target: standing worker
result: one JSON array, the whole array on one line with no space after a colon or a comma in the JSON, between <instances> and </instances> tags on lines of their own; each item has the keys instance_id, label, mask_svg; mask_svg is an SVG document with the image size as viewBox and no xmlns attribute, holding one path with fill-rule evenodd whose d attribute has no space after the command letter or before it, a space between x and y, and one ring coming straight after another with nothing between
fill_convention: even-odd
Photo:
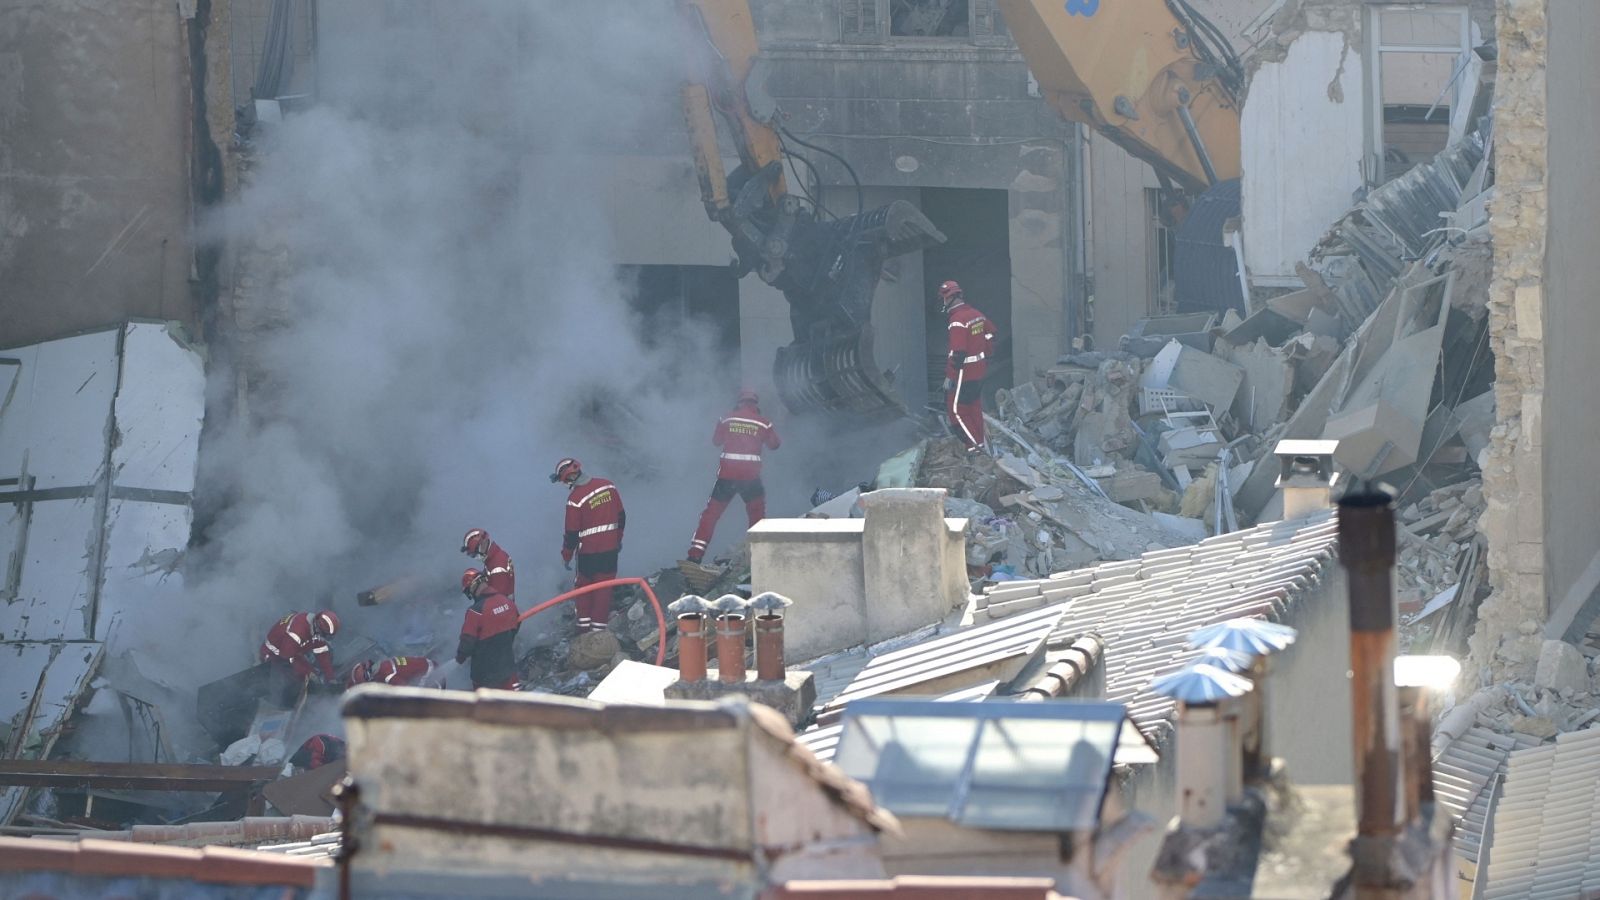
<instances>
[{"instance_id":1,"label":"standing worker","mask_svg":"<svg viewBox=\"0 0 1600 900\"><path fill-rule=\"evenodd\" d=\"M721 448L718 472L708 503L701 515L687 555L688 561L699 564L706 553L717 523L736 493L743 500L750 527L761 521L765 512L764 486L761 480L762 456L764 449L778 449L781 441L771 421L760 414L758 394L748 388L740 391L734 410L718 422L713 435L713 444Z\"/></svg>"},{"instance_id":2,"label":"standing worker","mask_svg":"<svg viewBox=\"0 0 1600 900\"><path fill-rule=\"evenodd\" d=\"M477 527L468 531L464 537L461 550L464 554L484 561L484 572L492 589L514 601L515 572L511 558L507 552L491 539L486 530Z\"/></svg>"},{"instance_id":3,"label":"standing worker","mask_svg":"<svg viewBox=\"0 0 1600 900\"><path fill-rule=\"evenodd\" d=\"M469 568L461 575L462 590L471 603L465 615L455 660L458 665L471 660L470 675L474 688L517 690L514 643L520 624L520 614L513 600L491 589L485 572Z\"/></svg>"},{"instance_id":4,"label":"standing worker","mask_svg":"<svg viewBox=\"0 0 1600 900\"><path fill-rule=\"evenodd\" d=\"M550 481L569 486L569 496L565 510L564 543L560 554L569 569L575 555L577 560L576 588L616 578L626 518L623 502L617 487L606 479L585 476L578 459L566 458L559 461ZM578 634L607 630L612 602L612 588L598 588L575 599Z\"/></svg>"},{"instance_id":5,"label":"standing worker","mask_svg":"<svg viewBox=\"0 0 1600 900\"><path fill-rule=\"evenodd\" d=\"M324 683L336 683L328 640L339 630L339 618L330 610L323 610L314 614L303 612L292 613L277 621L270 630L259 650L260 661L269 664L269 694L282 706L291 706L314 674L319 675Z\"/></svg>"},{"instance_id":6,"label":"standing worker","mask_svg":"<svg viewBox=\"0 0 1600 900\"><path fill-rule=\"evenodd\" d=\"M991 353L994 340L992 325L984 314L965 301L961 287L956 281L946 280L937 289L942 309L948 317L947 333L948 343L946 374L943 386L946 396L946 409L951 423L966 445L968 452L979 452L985 448L985 428L982 407L982 380L986 374L988 357Z\"/></svg>"}]
</instances>

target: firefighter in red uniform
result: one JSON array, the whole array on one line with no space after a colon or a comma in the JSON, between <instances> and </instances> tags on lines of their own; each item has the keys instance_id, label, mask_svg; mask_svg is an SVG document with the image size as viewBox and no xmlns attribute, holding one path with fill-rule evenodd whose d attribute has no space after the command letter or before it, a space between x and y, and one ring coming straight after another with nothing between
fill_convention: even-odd
<instances>
[{"instance_id":1,"label":"firefighter in red uniform","mask_svg":"<svg viewBox=\"0 0 1600 900\"><path fill-rule=\"evenodd\" d=\"M475 528L468 531L464 537L461 550L464 554L484 561L484 571L492 589L514 601L515 572L511 558L507 552L491 539L486 530Z\"/></svg>"},{"instance_id":2,"label":"firefighter in red uniform","mask_svg":"<svg viewBox=\"0 0 1600 900\"><path fill-rule=\"evenodd\" d=\"M718 473L709 501L701 515L687 555L689 561L699 564L706 553L718 521L736 493L744 501L750 527L761 521L765 512L764 486L761 480L762 454L764 449L778 449L781 441L772 422L760 414L758 395L751 389L740 391L735 409L717 423L713 436L713 444L721 448Z\"/></svg>"},{"instance_id":3,"label":"firefighter in red uniform","mask_svg":"<svg viewBox=\"0 0 1600 900\"><path fill-rule=\"evenodd\" d=\"M559 462L550 480L569 486L569 496L565 510L564 542L561 553L564 563L570 568L575 555L577 560L576 588L616 578L626 518L623 502L617 487L607 479L584 476L579 460L567 458ZM575 599L578 632L605 631L608 626L612 600L612 589L608 587L594 590Z\"/></svg>"},{"instance_id":4,"label":"firefighter in red uniform","mask_svg":"<svg viewBox=\"0 0 1600 900\"><path fill-rule=\"evenodd\" d=\"M514 690L518 688L515 665L514 642L520 623L520 613L513 601L490 587L485 573L477 569L466 569L461 578L462 589L471 602L465 616L455 659L459 665L471 660L470 677L475 688Z\"/></svg>"},{"instance_id":5,"label":"firefighter in red uniform","mask_svg":"<svg viewBox=\"0 0 1600 900\"><path fill-rule=\"evenodd\" d=\"M436 667L428 656L391 657L376 663L367 661L359 663L352 669L347 686L352 687L364 683L377 683L401 686L417 686L430 687L435 686L434 676Z\"/></svg>"},{"instance_id":6,"label":"firefighter in red uniform","mask_svg":"<svg viewBox=\"0 0 1600 900\"><path fill-rule=\"evenodd\" d=\"M328 639L336 633L340 624L337 616L330 609L314 613L298 612L285 616L272 626L259 651L260 662L269 664L269 695L275 697L281 705L287 706L295 703L295 695L305 688L313 674L320 675L323 682L336 684Z\"/></svg>"},{"instance_id":7,"label":"firefighter in red uniform","mask_svg":"<svg viewBox=\"0 0 1600 900\"><path fill-rule=\"evenodd\" d=\"M941 284L938 290L942 310L947 314L948 351L944 386L947 412L952 426L971 452L978 452L985 447L985 428L982 407L982 383L994 342L993 327L985 315L965 301L960 285L951 279Z\"/></svg>"}]
</instances>

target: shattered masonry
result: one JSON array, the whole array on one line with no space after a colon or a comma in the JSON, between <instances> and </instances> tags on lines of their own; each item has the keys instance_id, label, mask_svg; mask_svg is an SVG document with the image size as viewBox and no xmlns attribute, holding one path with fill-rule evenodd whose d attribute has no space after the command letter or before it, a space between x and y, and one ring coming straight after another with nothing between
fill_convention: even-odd
<instances>
[{"instance_id":1,"label":"shattered masonry","mask_svg":"<svg viewBox=\"0 0 1600 900\"><path fill-rule=\"evenodd\" d=\"M1548 187L1545 72L1547 20L1544 2L1514 1L1500 4L1499 55L1494 116L1497 183L1504 185L1493 200L1491 222L1494 262L1489 301L1491 347L1496 361L1495 402L1498 420L1481 466L1487 507L1479 528L1487 536L1491 594L1480 606L1478 629L1470 641L1472 663L1495 682L1532 679L1540 651L1542 627L1547 615L1544 567L1544 490L1540 415L1545 382L1542 322Z\"/></svg>"}]
</instances>

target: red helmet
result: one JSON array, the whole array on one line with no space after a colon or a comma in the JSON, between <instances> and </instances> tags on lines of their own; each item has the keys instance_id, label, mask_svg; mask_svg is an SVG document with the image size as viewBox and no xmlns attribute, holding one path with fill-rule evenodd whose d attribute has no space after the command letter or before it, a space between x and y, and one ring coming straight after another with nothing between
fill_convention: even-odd
<instances>
[{"instance_id":1,"label":"red helmet","mask_svg":"<svg viewBox=\"0 0 1600 900\"><path fill-rule=\"evenodd\" d=\"M759 397L756 391L747 387L740 390L737 398L740 403L748 402L754 404L759 403Z\"/></svg>"},{"instance_id":2,"label":"red helmet","mask_svg":"<svg viewBox=\"0 0 1600 900\"><path fill-rule=\"evenodd\" d=\"M484 529L474 528L465 533L460 551L470 556L482 558L486 556L490 542L489 534Z\"/></svg>"},{"instance_id":3,"label":"red helmet","mask_svg":"<svg viewBox=\"0 0 1600 900\"><path fill-rule=\"evenodd\" d=\"M582 475L581 463L576 458L564 458L558 462L555 471L550 477L551 483L561 483L570 484Z\"/></svg>"},{"instance_id":4,"label":"red helmet","mask_svg":"<svg viewBox=\"0 0 1600 900\"><path fill-rule=\"evenodd\" d=\"M475 568L467 568L461 578L461 587L464 593L471 599L474 595L474 590L479 584L486 583L487 577L483 571Z\"/></svg>"},{"instance_id":5,"label":"red helmet","mask_svg":"<svg viewBox=\"0 0 1600 900\"><path fill-rule=\"evenodd\" d=\"M946 280L940 284L938 291L938 295L942 303L947 306L952 304L954 299L962 297L962 289L958 282L951 280Z\"/></svg>"},{"instance_id":6,"label":"red helmet","mask_svg":"<svg viewBox=\"0 0 1600 900\"><path fill-rule=\"evenodd\" d=\"M359 684L369 682L373 679L376 667L371 661L365 661L355 664L348 678L348 686L352 687Z\"/></svg>"},{"instance_id":7,"label":"red helmet","mask_svg":"<svg viewBox=\"0 0 1600 900\"><path fill-rule=\"evenodd\" d=\"M322 610L311 617L311 623L314 634L324 637L332 637L339 629L340 621L337 615L330 610Z\"/></svg>"}]
</instances>

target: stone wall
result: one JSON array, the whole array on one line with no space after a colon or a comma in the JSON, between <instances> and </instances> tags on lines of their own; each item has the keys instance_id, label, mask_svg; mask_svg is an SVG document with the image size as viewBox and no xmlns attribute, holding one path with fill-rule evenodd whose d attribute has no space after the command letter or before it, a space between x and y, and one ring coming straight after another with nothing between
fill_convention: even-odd
<instances>
[{"instance_id":1,"label":"stone wall","mask_svg":"<svg viewBox=\"0 0 1600 900\"><path fill-rule=\"evenodd\" d=\"M1497 424L1481 464L1487 506L1479 527L1487 538L1491 594L1480 606L1478 627L1470 642L1473 663L1492 680L1532 679L1539 654L1546 609L1543 507L1546 489L1541 458L1540 416L1545 382L1543 318L1547 225L1546 39L1548 26L1545 0L1509 0L1501 5L1497 34L1499 54L1494 117L1497 188L1490 215L1494 268L1489 297L1490 341L1495 358Z\"/></svg>"}]
</instances>

